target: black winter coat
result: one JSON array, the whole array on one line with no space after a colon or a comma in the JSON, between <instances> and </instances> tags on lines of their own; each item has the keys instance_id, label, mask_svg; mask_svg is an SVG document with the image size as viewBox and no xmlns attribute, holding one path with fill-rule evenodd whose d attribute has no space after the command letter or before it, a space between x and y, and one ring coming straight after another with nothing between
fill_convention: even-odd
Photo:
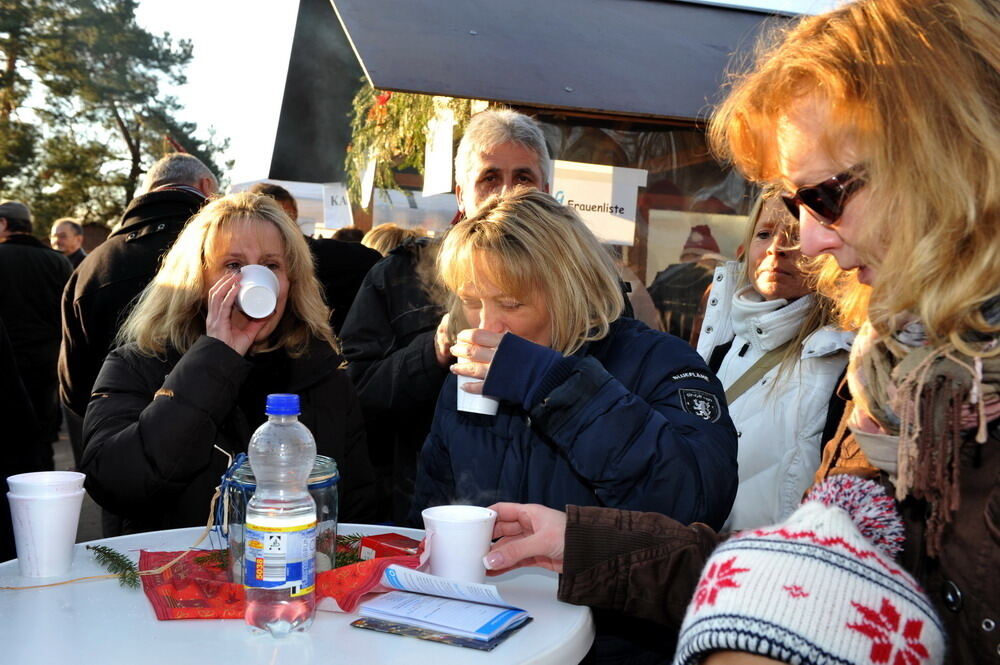
<instances>
[{"instance_id":1,"label":"black winter coat","mask_svg":"<svg viewBox=\"0 0 1000 665\"><path fill-rule=\"evenodd\" d=\"M340 334L349 311L367 273L382 257L378 252L359 243L342 241L331 238L315 238L307 237L306 239L315 261L316 275L323 288L326 301L331 310L330 322L336 334Z\"/></svg>"},{"instance_id":2,"label":"black winter coat","mask_svg":"<svg viewBox=\"0 0 1000 665\"><path fill-rule=\"evenodd\" d=\"M374 461L388 481L382 489L382 517L403 523L409 511L419 451L430 429L437 398L448 372L437 363L433 338L445 310L431 300L418 275L417 266L430 240L407 241L376 264L365 278L341 331L343 351L348 363L347 370L356 387L368 428L370 450Z\"/></svg>"},{"instance_id":3,"label":"black winter coat","mask_svg":"<svg viewBox=\"0 0 1000 665\"><path fill-rule=\"evenodd\" d=\"M94 499L107 511L121 518L120 532L125 533L203 525L207 520L212 494L227 466L227 458L215 445L234 456L246 450L252 431L264 421L264 396L271 392L297 393L301 398L301 421L315 436L318 453L334 457L341 471L340 520L348 522L370 522L374 509L374 484L359 405L350 381L339 367L343 359L328 346L317 341L308 356L292 360L279 351L245 358L217 339L203 336L182 356L171 352L166 359L144 356L131 344L110 352L98 378L84 424L85 449L81 469L87 474L86 487ZM116 527L105 519L105 536Z\"/></svg>"},{"instance_id":4,"label":"black winter coat","mask_svg":"<svg viewBox=\"0 0 1000 665\"><path fill-rule=\"evenodd\" d=\"M90 252L69 280L62 298L63 326L62 346L59 356L60 397L63 403L82 418L85 413L93 385L122 323L130 312L135 300L157 272L161 258L174 242L188 219L197 212L206 200L196 189L183 187L155 191L135 198L125 211L120 227L103 243Z\"/></svg>"},{"instance_id":5,"label":"black winter coat","mask_svg":"<svg viewBox=\"0 0 1000 665\"><path fill-rule=\"evenodd\" d=\"M33 236L25 234L13 234L0 244L0 315L4 320L17 363L22 372L43 367L48 373L54 369L58 355L61 324L59 302L63 289L73 270L68 260L60 253L49 248Z\"/></svg>"}]
</instances>

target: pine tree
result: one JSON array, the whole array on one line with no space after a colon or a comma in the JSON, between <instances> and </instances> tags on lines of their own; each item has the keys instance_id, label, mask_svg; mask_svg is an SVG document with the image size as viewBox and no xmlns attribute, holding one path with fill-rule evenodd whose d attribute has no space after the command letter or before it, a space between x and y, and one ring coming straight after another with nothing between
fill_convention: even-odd
<instances>
[{"instance_id":1,"label":"pine tree","mask_svg":"<svg viewBox=\"0 0 1000 665\"><path fill-rule=\"evenodd\" d=\"M178 144L219 173L216 157L227 146L212 135L206 140L195 139L196 125L176 118L183 106L174 98L162 93L163 83L184 84L184 68L191 62L193 47L190 42L152 33L135 23L136 0L0 0L0 195L27 201L36 213L36 233L43 235L54 218L67 215L104 223L117 217L134 195L146 167Z\"/></svg>"}]
</instances>

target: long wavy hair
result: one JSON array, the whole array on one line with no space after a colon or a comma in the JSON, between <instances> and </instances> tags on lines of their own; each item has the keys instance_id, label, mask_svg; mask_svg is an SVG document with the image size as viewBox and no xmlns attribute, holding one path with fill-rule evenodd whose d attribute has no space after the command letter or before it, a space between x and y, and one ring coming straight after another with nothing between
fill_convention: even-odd
<instances>
[{"instance_id":1,"label":"long wavy hair","mask_svg":"<svg viewBox=\"0 0 1000 665\"><path fill-rule=\"evenodd\" d=\"M521 188L512 193L492 197L486 201L477 214L456 224L448 233L436 260L441 280L453 293L469 282L475 283L477 266L490 272L486 277L504 292L518 299L539 291L544 295L551 319L551 347L565 355L574 354L585 342L601 339L608 334L611 322L619 318L624 308L624 298L613 259L572 208L561 205L551 196L537 190Z\"/></svg>"},{"instance_id":2,"label":"long wavy hair","mask_svg":"<svg viewBox=\"0 0 1000 665\"><path fill-rule=\"evenodd\" d=\"M189 221L165 257L157 274L141 295L138 302L119 332L118 343L134 343L143 354L161 356L169 349L185 353L206 330L207 295L211 286L205 279L211 259L224 249L233 235L259 232L260 225L271 224L279 231L284 249L289 288L285 310L275 330L266 342L253 348L253 353L284 349L292 358L304 355L313 339L319 339L337 348L328 320L329 312L323 300L310 251L298 227L270 196L244 192L213 200Z\"/></svg>"},{"instance_id":3,"label":"long wavy hair","mask_svg":"<svg viewBox=\"0 0 1000 665\"><path fill-rule=\"evenodd\" d=\"M715 152L755 181L778 182L776 125L804 100L815 99L827 104L830 121L820 142L829 149L846 140L864 148L869 197L859 247L882 247L882 256L864 258L878 269L866 314L878 332L892 331L908 313L920 316L932 341L952 340L960 349L971 351L961 338L968 331L996 333L980 313L983 303L997 293L1000 270L1000 3L996 0L860 0L828 13L804 19L761 44L753 68L735 77L731 92L710 121L709 136ZM848 278L829 267L828 259L819 279L819 286L838 298Z\"/></svg>"}]
</instances>

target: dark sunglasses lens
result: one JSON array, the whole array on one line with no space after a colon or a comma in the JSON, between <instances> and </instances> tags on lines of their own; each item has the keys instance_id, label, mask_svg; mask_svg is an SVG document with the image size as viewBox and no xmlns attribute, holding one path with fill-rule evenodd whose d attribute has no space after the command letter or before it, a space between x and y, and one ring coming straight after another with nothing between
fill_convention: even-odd
<instances>
[{"instance_id":1,"label":"dark sunglasses lens","mask_svg":"<svg viewBox=\"0 0 1000 665\"><path fill-rule=\"evenodd\" d=\"M782 195L780 197L782 201L785 205L791 215L797 220L799 219L799 206L794 197L790 196Z\"/></svg>"},{"instance_id":2,"label":"dark sunglasses lens","mask_svg":"<svg viewBox=\"0 0 1000 665\"><path fill-rule=\"evenodd\" d=\"M804 205L814 212L818 217L829 223L835 222L842 214L841 202L843 197L843 190L837 186L818 185L818 186L800 189L798 195Z\"/></svg>"}]
</instances>

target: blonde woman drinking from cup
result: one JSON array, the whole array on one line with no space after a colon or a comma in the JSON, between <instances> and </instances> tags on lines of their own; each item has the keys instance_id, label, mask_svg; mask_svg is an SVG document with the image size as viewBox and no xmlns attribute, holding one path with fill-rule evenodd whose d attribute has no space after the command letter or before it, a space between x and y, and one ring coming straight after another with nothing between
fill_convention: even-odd
<instances>
[{"instance_id":1,"label":"blonde woman drinking from cup","mask_svg":"<svg viewBox=\"0 0 1000 665\"><path fill-rule=\"evenodd\" d=\"M455 314L468 321L451 350L458 360L440 395L430 434L421 452L413 514L428 506L458 502L486 505L499 500L533 502L560 508L569 503L657 511L686 522L699 521L720 526L730 510L736 479L736 438L720 385L697 354L682 341L621 316L624 301L613 261L575 213L543 192L523 190L489 200L476 215L457 224L447 236L437 261L442 280L455 294L460 305ZM459 411L456 400L458 375L475 378L461 390L491 397L500 402L495 416Z\"/></svg>"},{"instance_id":2,"label":"blonde woman drinking from cup","mask_svg":"<svg viewBox=\"0 0 1000 665\"><path fill-rule=\"evenodd\" d=\"M298 228L271 197L244 192L213 201L189 221L120 331L121 346L110 353L98 377L84 422L85 449L82 463L88 491L105 510L105 535L198 525L206 522L212 494L231 457L245 450L251 433L263 420L267 393L297 393L301 398L302 421L315 435L318 453L336 458L342 477L341 519L364 522L373 510L373 480L357 399L341 364L307 245ZM254 280L276 286L271 314L244 307L261 318L252 318L237 305L244 265L272 272L275 280Z\"/></svg>"}]
</instances>

